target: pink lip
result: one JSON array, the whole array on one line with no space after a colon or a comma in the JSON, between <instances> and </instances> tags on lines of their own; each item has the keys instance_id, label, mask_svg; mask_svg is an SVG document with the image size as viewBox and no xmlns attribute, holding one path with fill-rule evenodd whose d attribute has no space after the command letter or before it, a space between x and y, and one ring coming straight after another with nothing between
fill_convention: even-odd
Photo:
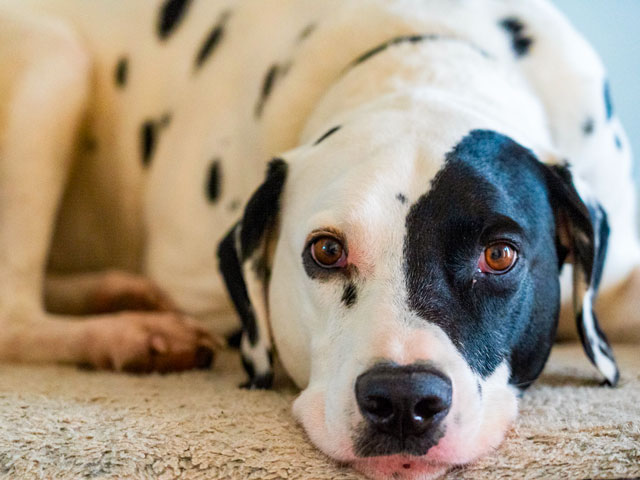
<instances>
[{"instance_id":1,"label":"pink lip","mask_svg":"<svg viewBox=\"0 0 640 480\"><path fill-rule=\"evenodd\" d=\"M354 461L354 468L371 478L376 479L396 478L403 479L434 479L445 473L447 469L446 465L431 462L424 459L425 458L400 455L391 455L393 456L375 457Z\"/></svg>"}]
</instances>

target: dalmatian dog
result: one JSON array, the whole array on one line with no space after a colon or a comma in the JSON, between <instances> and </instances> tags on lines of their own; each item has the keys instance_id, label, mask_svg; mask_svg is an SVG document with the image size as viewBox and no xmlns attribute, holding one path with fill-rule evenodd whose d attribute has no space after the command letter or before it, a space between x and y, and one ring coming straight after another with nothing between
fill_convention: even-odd
<instances>
[{"instance_id":1,"label":"dalmatian dog","mask_svg":"<svg viewBox=\"0 0 640 480\"><path fill-rule=\"evenodd\" d=\"M616 338L637 338L640 251L630 149L614 110L604 67L586 42L547 0L218 0L212 1L0 0L0 266L0 360L70 362L120 370L167 371L210 365L217 335L235 327L229 296L242 322L241 352L251 388L270 388L275 358L302 390L292 409L313 443L326 454L375 478L429 479L497 448L516 415L518 396L540 375L555 337L577 330L588 356L608 384L615 385L619 375L610 346L596 319L594 301L605 329Z\"/></svg>"}]
</instances>

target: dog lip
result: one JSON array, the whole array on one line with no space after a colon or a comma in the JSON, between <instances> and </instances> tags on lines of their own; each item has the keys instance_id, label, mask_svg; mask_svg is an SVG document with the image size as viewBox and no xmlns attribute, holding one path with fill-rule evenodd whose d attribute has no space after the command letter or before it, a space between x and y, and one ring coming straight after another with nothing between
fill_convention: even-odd
<instances>
[{"instance_id":1,"label":"dog lip","mask_svg":"<svg viewBox=\"0 0 640 480\"><path fill-rule=\"evenodd\" d=\"M400 454L393 455L373 457L357 459L353 461L352 465L356 470L360 471L373 478L395 478L394 474L399 474L399 478L411 479L412 478L425 478L424 475L434 475L426 478L437 478L454 465L437 461L433 461L422 457Z\"/></svg>"}]
</instances>

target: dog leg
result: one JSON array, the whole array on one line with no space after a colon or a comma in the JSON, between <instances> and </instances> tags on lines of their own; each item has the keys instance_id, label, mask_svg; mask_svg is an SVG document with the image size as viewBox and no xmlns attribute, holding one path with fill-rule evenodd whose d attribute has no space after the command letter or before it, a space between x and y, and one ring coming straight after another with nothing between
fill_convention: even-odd
<instances>
[{"instance_id":1,"label":"dog leg","mask_svg":"<svg viewBox=\"0 0 640 480\"><path fill-rule=\"evenodd\" d=\"M54 315L45 311L43 303L44 273L57 210L71 163L76 134L83 115L87 99L90 73L90 62L80 43L64 24L31 15L25 16L0 9L0 135L0 276L3 280L0 286L0 360L85 363L98 367L140 371L158 370L169 371L209 365L212 358L213 339L197 323L176 313L123 312L116 314L88 317L79 322L69 321L74 317Z\"/></svg>"},{"instance_id":2,"label":"dog leg","mask_svg":"<svg viewBox=\"0 0 640 480\"><path fill-rule=\"evenodd\" d=\"M142 276L118 270L103 272L96 272L68 275L58 275L48 274L45 283L45 304L48 312L56 313L82 315L130 310L145 311L177 311L177 307L165 292L150 280Z\"/></svg>"}]
</instances>

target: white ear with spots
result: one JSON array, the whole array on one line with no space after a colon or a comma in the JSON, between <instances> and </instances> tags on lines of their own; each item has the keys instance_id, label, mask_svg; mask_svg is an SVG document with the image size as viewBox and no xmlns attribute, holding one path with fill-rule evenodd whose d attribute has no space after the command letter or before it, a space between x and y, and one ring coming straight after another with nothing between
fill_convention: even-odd
<instances>
[{"instance_id":1,"label":"white ear with spots","mask_svg":"<svg viewBox=\"0 0 640 480\"><path fill-rule=\"evenodd\" d=\"M609 232L606 212L590 192L588 186L572 175L568 167L557 165L549 168L549 183L557 219L559 244L566 249L573 265L573 305L577 328L586 354L606 379L607 384L615 386L619 378L619 373L612 350L605 335L600 328L594 309L594 305L605 263Z\"/></svg>"},{"instance_id":2,"label":"white ear with spots","mask_svg":"<svg viewBox=\"0 0 640 480\"><path fill-rule=\"evenodd\" d=\"M273 380L273 358L267 301L268 287L271 267L270 262L272 241L277 229L277 223L280 207L280 195L284 185L288 166L283 160L277 159L270 163L265 181L256 191L248 202L242 219L228 233L218 247L219 268L242 323L241 351L243 364L249 377L246 388L270 388Z\"/></svg>"}]
</instances>

